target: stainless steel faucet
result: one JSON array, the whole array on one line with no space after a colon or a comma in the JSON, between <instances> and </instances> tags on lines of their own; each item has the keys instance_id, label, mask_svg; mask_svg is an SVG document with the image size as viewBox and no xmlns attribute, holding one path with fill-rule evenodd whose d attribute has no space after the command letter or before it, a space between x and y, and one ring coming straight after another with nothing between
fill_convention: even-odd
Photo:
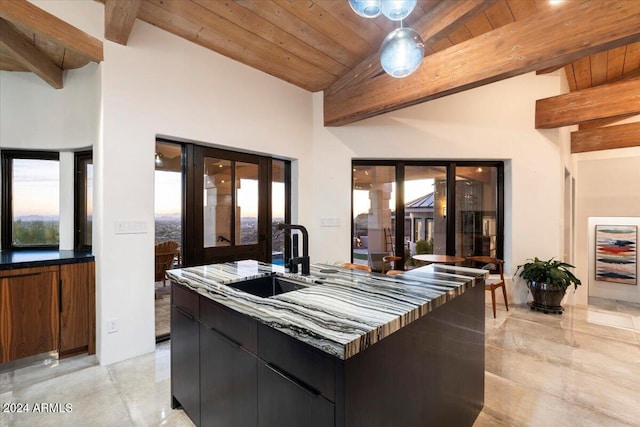
<instances>
[{"instance_id":1,"label":"stainless steel faucet","mask_svg":"<svg viewBox=\"0 0 640 427\"><path fill-rule=\"evenodd\" d=\"M302 264L302 275L310 275L310 259L308 251L308 233L305 227L301 225L279 223L276 228L279 230L284 230L291 235L293 241L291 257L285 262L291 273L298 273L298 264ZM292 234L290 230L297 230L302 234L303 254L300 258L298 254L297 234Z\"/></svg>"}]
</instances>

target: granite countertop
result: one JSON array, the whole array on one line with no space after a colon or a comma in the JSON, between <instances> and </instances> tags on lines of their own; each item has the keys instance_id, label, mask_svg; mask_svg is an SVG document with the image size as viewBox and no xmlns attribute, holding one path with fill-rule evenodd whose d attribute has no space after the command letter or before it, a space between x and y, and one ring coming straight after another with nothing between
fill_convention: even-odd
<instances>
[{"instance_id":1,"label":"granite countertop","mask_svg":"<svg viewBox=\"0 0 640 427\"><path fill-rule=\"evenodd\" d=\"M431 265L412 270L402 275L389 276L313 263L310 276L289 273L281 266L248 260L171 270L167 271L168 278L234 310L244 314L341 359L347 359L461 294L488 275L488 271L447 265ZM254 278L269 276L273 274L303 282L309 287L266 298L261 298L225 285Z\"/></svg>"},{"instance_id":2,"label":"granite countertop","mask_svg":"<svg viewBox=\"0 0 640 427\"><path fill-rule=\"evenodd\" d=\"M93 261L94 257L91 253L71 250L58 250L54 249L50 250L42 249L44 250L4 250L0 252L0 270L8 270L20 268L42 267L45 266L67 264Z\"/></svg>"}]
</instances>

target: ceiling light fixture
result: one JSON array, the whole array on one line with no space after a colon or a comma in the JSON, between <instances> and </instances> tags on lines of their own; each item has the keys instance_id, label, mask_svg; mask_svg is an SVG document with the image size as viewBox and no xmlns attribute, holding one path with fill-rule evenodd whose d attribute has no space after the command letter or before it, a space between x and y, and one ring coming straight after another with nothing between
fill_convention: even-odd
<instances>
[{"instance_id":1,"label":"ceiling light fixture","mask_svg":"<svg viewBox=\"0 0 640 427\"><path fill-rule=\"evenodd\" d=\"M348 0L351 7L358 15L367 18L374 18L383 13L389 20L400 21L400 27L387 35L382 44L380 52L380 62L384 71L391 76L397 78L406 77L416 71L420 65L424 56L424 43L420 35L414 30L408 27L403 27L402 20L410 14L417 4L417 0Z\"/></svg>"}]
</instances>

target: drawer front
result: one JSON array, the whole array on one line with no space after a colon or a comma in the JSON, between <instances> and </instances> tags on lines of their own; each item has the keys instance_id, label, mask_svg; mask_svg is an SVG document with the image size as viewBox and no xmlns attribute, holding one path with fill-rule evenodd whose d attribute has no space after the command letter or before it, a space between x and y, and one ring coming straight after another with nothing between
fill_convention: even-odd
<instances>
[{"instance_id":1,"label":"drawer front","mask_svg":"<svg viewBox=\"0 0 640 427\"><path fill-rule=\"evenodd\" d=\"M335 368L336 358L324 352L263 324L258 324L258 351L259 357L269 364L288 373L318 392L331 401L335 401Z\"/></svg>"},{"instance_id":2,"label":"drawer front","mask_svg":"<svg viewBox=\"0 0 640 427\"><path fill-rule=\"evenodd\" d=\"M199 294L181 285L172 282L172 297L171 304L180 308L197 319L199 316Z\"/></svg>"},{"instance_id":3,"label":"drawer front","mask_svg":"<svg viewBox=\"0 0 640 427\"><path fill-rule=\"evenodd\" d=\"M257 321L245 315L236 312L222 305L203 296L200 300L200 320L202 324L215 330L222 335L256 355L258 351L257 338Z\"/></svg>"},{"instance_id":4,"label":"drawer front","mask_svg":"<svg viewBox=\"0 0 640 427\"><path fill-rule=\"evenodd\" d=\"M260 427L287 427L291 426L320 427L330 427L335 425L335 405L320 395L298 383L296 379L289 378L287 374L268 364L258 363L258 418Z\"/></svg>"}]
</instances>

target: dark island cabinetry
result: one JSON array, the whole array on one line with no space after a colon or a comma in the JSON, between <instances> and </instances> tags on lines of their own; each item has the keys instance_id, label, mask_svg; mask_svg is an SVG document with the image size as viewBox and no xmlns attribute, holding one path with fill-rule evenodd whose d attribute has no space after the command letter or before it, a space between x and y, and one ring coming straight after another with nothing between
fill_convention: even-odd
<instances>
[{"instance_id":1,"label":"dark island cabinetry","mask_svg":"<svg viewBox=\"0 0 640 427\"><path fill-rule=\"evenodd\" d=\"M313 289L292 291L283 298L252 298L238 292L226 294L224 285L199 286L202 275L198 274L194 286L199 292L172 279L172 395L174 408L182 406L195 424L201 426L284 427L370 427L443 425L472 426L484 404L484 272L476 273L469 269L459 271L468 275L468 279L456 277L444 282L446 272L434 277L433 269L423 273L422 281L438 280L432 289L407 274L403 285L412 293L440 290L442 297L433 306L425 305L426 313L412 318L393 317L384 312L368 311L370 317L387 318L378 324L400 323L400 327L389 333L381 329L375 329L383 338L369 342L365 339L350 342L353 346L342 358L332 345L338 342L320 338L327 329L310 331L302 329L317 318L328 324L339 320L328 315L334 307L313 311L306 308L320 300L316 296L338 294L341 299L353 293L352 316L344 319L347 326L357 322L363 290L362 277L372 282L372 288L382 299L389 296L389 279L381 276L352 276L350 272L340 276L353 280L354 286L341 285L331 289L323 283ZM298 311L304 320L292 321L294 300ZM228 265L224 263L217 274L228 276ZM335 328L335 336L351 330ZM441 291L446 282L450 291Z\"/></svg>"},{"instance_id":2,"label":"dark island cabinetry","mask_svg":"<svg viewBox=\"0 0 640 427\"><path fill-rule=\"evenodd\" d=\"M198 425L200 424L200 395L199 391L200 377L200 343L198 318L199 314L199 299L198 294L183 287L172 286L171 321L171 338L172 342L171 363L172 379L171 383L173 407L181 406L193 421ZM173 351L174 347L181 351Z\"/></svg>"}]
</instances>

